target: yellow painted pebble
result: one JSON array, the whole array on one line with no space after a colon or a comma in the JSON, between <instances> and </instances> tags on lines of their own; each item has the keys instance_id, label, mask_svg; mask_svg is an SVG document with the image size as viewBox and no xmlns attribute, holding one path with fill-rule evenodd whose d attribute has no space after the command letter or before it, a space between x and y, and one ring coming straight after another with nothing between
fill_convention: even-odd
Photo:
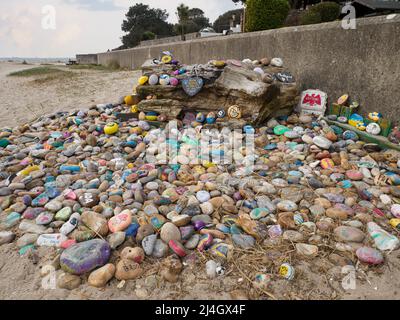
<instances>
[{"instance_id":1,"label":"yellow painted pebble","mask_svg":"<svg viewBox=\"0 0 400 320\"><path fill-rule=\"evenodd\" d=\"M104 133L108 135L112 135L118 132L119 128L118 124L116 123L111 123L107 124L104 128Z\"/></svg>"},{"instance_id":2,"label":"yellow painted pebble","mask_svg":"<svg viewBox=\"0 0 400 320\"><path fill-rule=\"evenodd\" d=\"M144 76L140 77L138 81L139 85L144 85L148 82L149 78L147 76Z\"/></svg>"}]
</instances>

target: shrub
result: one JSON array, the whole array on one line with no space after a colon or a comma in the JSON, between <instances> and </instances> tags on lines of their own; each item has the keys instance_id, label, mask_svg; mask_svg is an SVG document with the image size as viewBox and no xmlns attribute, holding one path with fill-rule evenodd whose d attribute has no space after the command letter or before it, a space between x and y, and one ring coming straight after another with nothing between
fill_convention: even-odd
<instances>
[{"instance_id":1,"label":"shrub","mask_svg":"<svg viewBox=\"0 0 400 320\"><path fill-rule=\"evenodd\" d=\"M300 25L301 12L299 10L293 9L295 10L290 10L290 11L286 19L285 18L284 26L296 26Z\"/></svg>"},{"instance_id":2,"label":"shrub","mask_svg":"<svg viewBox=\"0 0 400 320\"><path fill-rule=\"evenodd\" d=\"M304 25L317 24L322 22L320 13L309 10L302 15L300 20L302 25Z\"/></svg>"},{"instance_id":3,"label":"shrub","mask_svg":"<svg viewBox=\"0 0 400 320\"><path fill-rule=\"evenodd\" d=\"M290 8L289 4L287 0L247 0L246 19L246 25L245 27L247 32L257 31L277 28L282 27L287 16L289 12Z\"/></svg>"},{"instance_id":4,"label":"shrub","mask_svg":"<svg viewBox=\"0 0 400 320\"><path fill-rule=\"evenodd\" d=\"M150 40L154 40L156 38L156 34L150 31L147 31L143 33L142 37L142 41Z\"/></svg>"},{"instance_id":5,"label":"shrub","mask_svg":"<svg viewBox=\"0 0 400 320\"><path fill-rule=\"evenodd\" d=\"M340 12L340 5L334 2L322 2L312 7L303 14L301 18L301 24L305 25L308 24L313 24L333 21L339 18Z\"/></svg>"}]
</instances>

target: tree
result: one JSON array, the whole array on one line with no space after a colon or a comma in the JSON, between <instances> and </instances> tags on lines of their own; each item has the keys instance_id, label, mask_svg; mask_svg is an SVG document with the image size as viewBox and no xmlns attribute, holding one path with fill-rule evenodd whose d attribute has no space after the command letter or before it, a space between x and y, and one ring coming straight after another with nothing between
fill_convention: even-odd
<instances>
[{"instance_id":1,"label":"tree","mask_svg":"<svg viewBox=\"0 0 400 320\"><path fill-rule=\"evenodd\" d=\"M204 11L198 8L193 8L189 10L189 19L195 26L195 28L196 30L188 32L188 33L193 32L197 32L202 29L206 27L210 26L210 22L208 18L204 16Z\"/></svg>"},{"instance_id":2,"label":"tree","mask_svg":"<svg viewBox=\"0 0 400 320\"><path fill-rule=\"evenodd\" d=\"M178 22L177 29L180 33L182 38L182 40L184 40L184 36L189 19L189 7L182 3L177 7L177 11L176 13L178 17Z\"/></svg>"},{"instance_id":3,"label":"tree","mask_svg":"<svg viewBox=\"0 0 400 320\"><path fill-rule=\"evenodd\" d=\"M221 33L225 30L228 30L230 27L230 23L232 19L233 15L235 17L233 21L234 26L235 26L241 23L241 16L245 10L241 9L235 9L237 10L232 10L227 12L222 15L219 16L215 22L214 21L213 28L217 31L215 32Z\"/></svg>"},{"instance_id":4,"label":"tree","mask_svg":"<svg viewBox=\"0 0 400 320\"><path fill-rule=\"evenodd\" d=\"M122 48L129 48L137 46L140 42L149 36L149 32L157 36L174 36L173 25L167 22L168 16L169 16L166 10L156 9L151 8L147 5L140 3L129 8L128 12L125 14L126 18L122 24L122 30L127 34L122 37L123 44ZM146 36L142 36L146 33Z\"/></svg>"},{"instance_id":5,"label":"tree","mask_svg":"<svg viewBox=\"0 0 400 320\"><path fill-rule=\"evenodd\" d=\"M193 19L192 20L200 17L204 17L204 11L198 8L191 8L193 9L189 9L188 15L189 13L189 19Z\"/></svg>"},{"instance_id":6,"label":"tree","mask_svg":"<svg viewBox=\"0 0 400 320\"><path fill-rule=\"evenodd\" d=\"M156 36L153 32L149 31L147 31L143 33L142 38L143 41L150 40L152 40L156 38Z\"/></svg>"},{"instance_id":7,"label":"tree","mask_svg":"<svg viewBox=\"0 0 400 320\"><path fill-rule=\"evenodd\" d=\"M326 22L333 21L339 18L340 14L340 5L334 2L329 1L327 2L322 2L318 4L313 6L304 12L301 18L301 24L305 25L310 24L314 24Z\"/></svg>"},{"instance_id":8,"label":"tree","mask_svg":"<svg viewBox=\"0 0 400 320\"><path fill-rule=\"evenodd\" d=\"M287 0L246 0L246 23L245 28L247 32L259 31L262 30L273 29L282 27L290 9L289 4Z\"/></svg>"},{"instance_id":9,"label":"tree","mask_svg":"<svg viewBox=\"0 0 400 320\"><path fill-rule=\"evenodd\" d=\"M192 33L197 32L206 27L211 26L208 18L204 16L204 12L198 8L193 8L191 9L187 6L182 3L178 6L176 14L177 14L179 23L175 27L175 31L181 35L184 41L184 35L188 33Z\"/></svg>"}]
</instances>

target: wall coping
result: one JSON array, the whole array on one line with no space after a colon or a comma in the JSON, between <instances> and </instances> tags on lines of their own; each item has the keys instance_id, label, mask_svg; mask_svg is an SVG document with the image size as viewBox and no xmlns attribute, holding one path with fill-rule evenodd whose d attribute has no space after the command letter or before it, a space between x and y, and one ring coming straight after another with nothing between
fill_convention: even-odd
<instances>
[{"instance_id":1,"label":"wall coping","mask_svg":"<svg viewBox=\"0 0 400 320\"><path fill-rule=\"evenodd\" d=\"M235 34L228 36L219 36L207 38L202 38L183 41L172 42L147 46L143 46L115 51L98 53L99 54L103 54L123 52L128 52L138 50L142 50L146 48L161 48L168 46L179 44L188 44L201 42L204 43L210 43L224 39L235 39L255 37L266 35L276 35L295 32L306 32L316 30L325 30L341 28L341 19L336 21L318 24L299 26L286 27L282 28L254 32ZM400 14L396 14L394 18L390 19L387 19L387 15L382 16L362 18L356 19L357 29L353 30L342 30L345 32L356 32L360 26L376 25L396 23L400 23Z\"/></svg>"}]
</instances>

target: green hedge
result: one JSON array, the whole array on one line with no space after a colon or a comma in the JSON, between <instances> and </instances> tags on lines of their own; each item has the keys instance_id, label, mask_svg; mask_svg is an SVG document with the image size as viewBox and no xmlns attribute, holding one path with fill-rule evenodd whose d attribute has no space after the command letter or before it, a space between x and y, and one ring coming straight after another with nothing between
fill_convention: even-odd
<instances>
[{"instance_id":1,"label":"green hedge","mask_svg":"<svg viewBox=\"0 0 400 320\"><path fill-rule=\"evenodd\" d=\"M156 34L150 31L147 31L143 33L142 37L142 41L153 40L156 38Z\"/></svg>"},{"instance_id":2,"label":"green hedge","mask_svg":"<svg viewBox=\"0 0 400 320\"><path fill-rule=\"evenodd\" d=\"M339 18L340 14L340 5L334 2L323 2L311 7L311 8L304 12L301 18L301 24L303 25L320 23L333 21Z\"/></svg>"},{"instance_id":3,"label":"green hedge","mask_svg":"<svg viewBox=\"0 0 400 320\"><path fill-rule=\"evenodd\" d=\"M290 8L289 4L287 0L246 0L247 7L246 12L246 23L245 28L247 32L257 31L271 29L282 27L287 16L289 12Z\"/></svg>"}]
</instances>

